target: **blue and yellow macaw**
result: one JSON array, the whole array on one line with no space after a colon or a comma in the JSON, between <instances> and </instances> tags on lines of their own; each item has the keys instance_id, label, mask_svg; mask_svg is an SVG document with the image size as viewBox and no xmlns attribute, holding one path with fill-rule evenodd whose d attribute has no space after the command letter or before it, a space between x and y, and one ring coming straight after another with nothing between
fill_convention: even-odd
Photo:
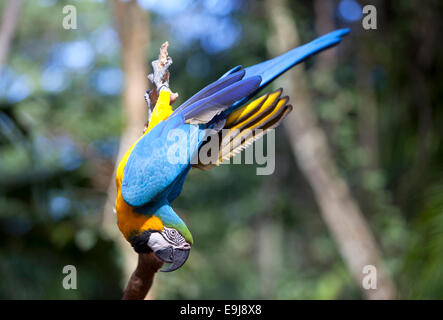
<instances>
[{"instance_id":1,"label":"blue and yellow macaw","mask_svg":"<svg viewBox=\"0 0 443 320\"><path fill-rule=\"evenodd\" d=\"M207 86L193 96L174 111L170 105L170 91L162 90L152 113L147 130L129 149L123 157L118 167L116 177L117 190L116 207L118 226L124 236L138 253L154 252L157 257L170 265L162 271L172 271L181 267L188 258L193 242L192 235L183 221L174 211L170 204L180 195L186 176L193 165L191 161L208 139L208 128L214 135L222 129L228 130L228 143L221 138L220 147L230 144L231 148L221 147L218 156L218 162L224 159L228 159L271 129L277 127L292 109L288 102L288 97L282 97L282 89L263 96L247 104L248 99L284 72L316 53L338 44L349 29L340 29L320 37L313 41L272 59L244 69L240 66L231 69L215 82ZM181 140L172 139L170 133L175 131L183 132L193 143L183 143L179 146L186 150L184 161L171 161L168 153L179 145ZM213 166L196 162L194 166L203 169L209 169ZM249 134L253 129L262 129L262 135Z\"/></svg>"}]
</instances>

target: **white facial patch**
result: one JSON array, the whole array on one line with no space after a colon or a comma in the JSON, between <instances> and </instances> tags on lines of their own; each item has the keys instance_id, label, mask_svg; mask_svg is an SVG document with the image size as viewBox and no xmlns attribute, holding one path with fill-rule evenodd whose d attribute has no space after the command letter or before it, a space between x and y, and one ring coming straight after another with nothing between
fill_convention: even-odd
<instances>
[{"instance_id":1,"label":"white facial patch","mask_svg":"<svg viewBox=\"0 0 443 320\"><path fill-rule=\"evenodd\" d=\"M163 249L171 245L170 244L170 243L166 241L162 235L158 232L154 232L149 236L148 246L155 252L159 250Z\"/></svg>"},{"instance_id":2,"label":"white facial patch","mask_svg":"<svg viewBox=\"0 0 443 320\"><path fill-rule=\"evenodd\" d=\"M150 236L148 243L149 247L155 252L170 246L176 249L191 249L191 246L184 238L176 229L164 227L163 231L161 233L157 232L153 232Z\"/></svg>"}]
</instances>

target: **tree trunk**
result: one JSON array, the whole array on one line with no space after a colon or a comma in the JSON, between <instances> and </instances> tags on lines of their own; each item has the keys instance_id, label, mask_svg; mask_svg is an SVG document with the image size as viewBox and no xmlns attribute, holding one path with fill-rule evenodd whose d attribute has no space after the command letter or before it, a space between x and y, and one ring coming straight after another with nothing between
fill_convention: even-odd
<instances>
[{"instance_id":1,"label":"tree trunk","mask_svg":"<svg viewBox=\"0 0 443 320\"><path fill-rule=\"evenodd\" d=\"M374 64L370 55L367 49L367 41L364 40L373 35L369 35L365 30L360 30L360 34L358 36L360 42L357 48L356 67L356 84L359 92L358 111L359 144L365 152L366 158L366 162L363 167L364 171L369 172L379 168L378 145L378 124L377 117L378 113L376 97L373 85L371 80L372 76L371 72L374 68Z\"/></svg>"},{"instance_id":2,"label":"tree trunk","mask_svg":"<svg viewBox=\"0 0 443 320\"><path fill-rule=\"evenodd\" d=\"M324 133L317 123L317 119L311 108L311 98L304 73L304 69L301 64L282 78L283 86L294 100L294 110L289 115L284 125L291 142L291 146L300 168L310 184L313 190L324 220L336 242L342 256L349 268L358 285L362 287L362 281L365 275L363 271L364 266L369 265L375 266L377 271L377 288L366 290L361 287L367 299L395 299L395 290L394 285L382 262L378 248L373 236L357 203L352 196L345 180L339 175L338 170L334 162ZM297 29L283 0L267 0L266 4L274 32L274 36L269 46L271 55L275 56L300 45Z\"/></svg>"},{"instance_id":3,"label":"tree trunk","mask_svg":"<svg viewBox=\"0 0 443 320\"><path fill-rule=\"evenodd\" d=\"M10 45L12 41L14 35L21 6L21 0L10 0L4 5L3 10L1 27L0 32L0 76L2 71L3 66L6 62L9 51Z\"/></svg>"}]
</instances>

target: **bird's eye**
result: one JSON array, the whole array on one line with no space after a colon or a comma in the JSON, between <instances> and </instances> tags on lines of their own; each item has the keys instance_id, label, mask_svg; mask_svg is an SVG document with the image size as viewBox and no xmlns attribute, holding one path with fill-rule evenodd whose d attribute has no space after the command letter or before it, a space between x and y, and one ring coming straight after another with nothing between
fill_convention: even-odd
<instances>
[{"instance_id":1,"label":"bird's eye","mask_svg":"<svg viewBox=\"0 0 443 320\"><path fill-rule=\"evenodd\" d=\"M185 240L183 236L175 229L171 228L165 228L163 234L166 240L175 245L180 245L180 244L185 242Z\"/></svg>"}]
</instances>

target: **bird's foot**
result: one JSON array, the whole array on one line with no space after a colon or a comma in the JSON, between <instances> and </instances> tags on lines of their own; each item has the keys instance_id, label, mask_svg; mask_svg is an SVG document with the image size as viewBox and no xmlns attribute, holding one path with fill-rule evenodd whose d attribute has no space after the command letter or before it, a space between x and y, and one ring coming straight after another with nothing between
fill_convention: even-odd
<instances>
[{"instance_id":1,"label":"bird's foot","mask_svg":"<svg viewBox=\"0 0 443 320\"><path fill-rule=\"evenodd\" d=\"M150 114L155 106L158 99L159 95L162 90L166 90L171 93L170 98L170 104L172 104L176 101L178 97L178 93L173 93L170 89L169 84L169 80L170 74L168 70L172 63L173 63L172 58L168 56L168 42L166 42L161 45L160 51L159 58L152 62L153 73L149 74L148 78L153 85L153 89L146 92L145 97L146 102L147 102Z\"/></svg>"}]
</instances>

